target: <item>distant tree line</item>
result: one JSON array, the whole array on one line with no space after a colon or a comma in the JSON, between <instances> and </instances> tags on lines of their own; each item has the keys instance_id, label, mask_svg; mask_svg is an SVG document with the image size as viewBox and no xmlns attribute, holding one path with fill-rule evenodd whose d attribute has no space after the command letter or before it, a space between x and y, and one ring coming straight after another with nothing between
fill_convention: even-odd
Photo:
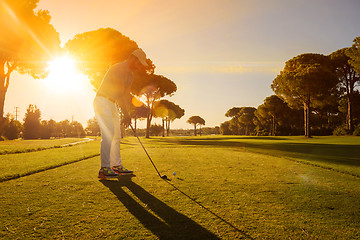
<instances>
[{"instance_id":1,"label":"distant tree line","mask_svg":"<svg viewBox=\"0 0 360 240\"><path fill-rule=\"evenodd\" d=\"M340 49L328 55L308 53L299 55L287 61L284 68L273 81L271 87L276 94L266 98L258 108L250 107L233 107L224 114L232 119L221 124L220 133L227 135L233 134L238 135L303 135L307 137L314 135L360 135L360 95L359 91L360 77L360 37L356 37L351 47Z\"/></svg>"},{"instance_id":2,"label":"distant tree line","mask_svg":"<svg viewBox=\"0 0 360 240\"><path fill-rule=\"evenodd\" d=\"M52 120L41 120L41 113L37 106L30 104L27 109L25 115L23 123L17 120L13 119L8 113L5 119L1 139L4 140L4 139L11 140L19 138L28 139L48 139L53 138L76 137L83 137L87 135L100 135L99 130L97 123L92 123L93 119L88 121L88 126L85 130L80 122L74 121L65 120L58 122Z\"/></svg>"},{"instance_id":3,"label":"distant tree line","mask_svg":"<svg viewBox=\"0 0 360 240\"><path fill-rule=\"evenodd\" d=\"M30 104L27 109L22 123L9 114L8 113L2 122L2 134L0 134L0 140L12 140L20 138L27 139L43 139L58 138L73 137L96 136L100 136L101 134L98 122L95 117L87 121L87 127L84 129L81 123L76 121L62 120L64 121L57 122L51 119L49 120L42 120L40 109L35 105ZM155 116L161 118L163 123L162 125L155 124L150 126L149 131L149 135L154 136L169 136L170 126L170 122L184 115L184 110L177 105L166 100L163 100L156 104L155 110L156 114ZM142 119L146 118L146 113L143 115L136 115L136 110L132 115L133 119ZM146 136L148 131L145 129L141 129L139 135ZM123 135L133 135L130 129L126 130L124 129ZM158 112L162 112L161 116Z\"/></svg>"}]
</instances>

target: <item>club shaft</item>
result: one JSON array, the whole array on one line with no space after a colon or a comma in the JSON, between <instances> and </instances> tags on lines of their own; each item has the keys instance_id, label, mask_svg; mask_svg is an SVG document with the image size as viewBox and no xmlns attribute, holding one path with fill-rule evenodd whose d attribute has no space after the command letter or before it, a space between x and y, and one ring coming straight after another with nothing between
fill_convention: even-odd
<instances>
[{"instance_id":1,"label":"club shaft","mask_svg":"<svg viewBox=\"0 0 360 240\"><path fill-rule=\"evenodd\" d=\"M161 177L160 173L159 172L151 158L147 151L140 140L134 129L130 123L130 128L131 128L134 134L138 140L140 144L144 150L149 159L150 160L158 175Z\"/></svg>"}]
</instances>

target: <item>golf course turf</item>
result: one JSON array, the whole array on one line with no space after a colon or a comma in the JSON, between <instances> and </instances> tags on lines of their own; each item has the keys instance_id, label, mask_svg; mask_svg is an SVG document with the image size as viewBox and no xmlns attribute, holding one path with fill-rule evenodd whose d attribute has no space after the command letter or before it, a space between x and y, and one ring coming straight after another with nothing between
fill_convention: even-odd
<instances>
[{"instance_id":1,"label":"golf course turf","mask_svg":"<svg viewBox=\"0 0 360 240\"><path fill-rule=\"evenodd\" d=\"M100 161L99 152L100 140L64 148L51 148L36 152L2 155L0 159L3 180L0 184L0 206L1 210L0 239L113 239L356 239L360 238L360 137L315 137L311 139L300 137L203 136L199 137L140 138L160 173L168 176L172 181L165 181L158 176L142 148L134 137L125 137L121 146L123 164L134 172L134 176L122 176L118 179L105 181L97 179ZM7 181L7 176L13 175L17 165L20 172L28 172L22 177ZM52 162L56 163L56 167L45 167ZM11 163L6 156L16 157ZM25 165L28 158L31 164ZM7 168L7 163L13 167Z\"/></svg>"}]
</instances>

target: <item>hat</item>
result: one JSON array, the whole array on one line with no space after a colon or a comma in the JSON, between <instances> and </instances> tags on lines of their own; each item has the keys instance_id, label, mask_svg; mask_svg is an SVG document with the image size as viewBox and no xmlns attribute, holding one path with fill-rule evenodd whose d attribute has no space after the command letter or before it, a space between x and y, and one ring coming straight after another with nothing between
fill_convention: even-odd
<instances>
[{"instance_id":1,"label":"hat","mask_svg":"<svg viewBox=\"0 0 360 240\"><path fill-rule=\"evenodd\" d=\"M132 56L133 54L136 58L137 57L141 64L145 66L146 68L148 65L146 61L146 55L142 49L139 48L137 49L136 50L132 52Z\"/></svg>"}]
</instances>

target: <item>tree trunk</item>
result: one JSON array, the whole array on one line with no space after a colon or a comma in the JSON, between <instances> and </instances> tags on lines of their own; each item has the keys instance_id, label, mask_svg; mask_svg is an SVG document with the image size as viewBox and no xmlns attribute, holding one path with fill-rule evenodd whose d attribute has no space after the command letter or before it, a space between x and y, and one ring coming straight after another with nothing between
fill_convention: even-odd
<instances>
[{"instance_id":1,"label":"tree trunk","mask_svg":"<svg viewBox=\"0 0 360 240\"><path fill-rule=\"evenodd\" d=\"M304 136L307 137L307 107L305 102L304 105Z\"/></svg>"},{"instance_id":2,"label":"tree trunk","mask_svg":"<svg viewBox=\"0 0 360 240\"><path fill-rule=\"evenodd\" d=\"M272 120L272 131L271 136L275 136L275 115L273 115Z\"/></svg>"},{"instance_id":3,"label":"tree trunk","mask_svg":"<svg viewBox=\"0 0 360 240\"><path fill-rule=\"evenodd\" d=\"M5 61L2 59L0 59L0 137L5 127L4 124L4 109L5 97L7 90L7 86L6 79L7 77L5 73Z\"/></svg>"},{"instance_id":4,"label":"tree trunk","mask_svg":"<svg viewBox=\"0 0 360 240\"><path fill-rule=\"evenodd\" d=\"M165 137L165 121L166 120L162 119L162 137Z\"/></svg>"},{"instance_id":5,"label":"tree trunk","mask_svg":"<svg viewBox=\"0 0 360 240\"><path fill-rule=\"evenodd\" d=\"M268 125L270 126L269 129L269 136L272 136L272 124Z\"/></svg>"},{"instance_id":6,"label":"tree trunk","mask_svg":"<svg viewBox=\"0 0 360 240\"><path fill-rule=\"evenodd\" d=\"M347 104L348 102L347 107L347 127L349 131L350 134L352 134L353 130L353 122L352 105L352 98L351 94L347 94Z\"/></svg>"},{"instance_id":7,"label":"tree trunk","mask_svg":"<svg viewBox=\"0 0 360 240\"><path fill-rule=\"evenodd\" d=\"M148 115L147 118L147 123L146 132L146 136L144 137L149 138L150 125L151 123L150 115Z\"/></svg>"},{"instance_id":8,"label":"tree trunk","mask_svg":"<svg viewBox=\"0 0 360 240\"><path fill-rule=\"evenodd\" d=\"M170 126L170 120L167 120L166 127L166 132L167 138L169 136Z\"/></svg>"},{"instance_id":9,"label":"tree trunk","mask_svg":"<svg viewBox=\"0 0 360 240\"><path fill-rule=\"evenodd\" d=\"M4 116L4 109L5 97L6 93L5 88L4 90L2 86L0 86L0 118L3 118Z\"/></svg>"},{"instance_id":10,"label":"tree trunk","mask_svg":"<svg viewBox=\"0 0 360 240\"><path fill-rule=\"evenodd\" d=\"M311 137L310 130L310 112L311 114L310 107L310 99L308 99L304 104L304 125L305 133L305 137L309 138Z\"/></svg>"},{"instance_id":11,"label":"tree trunk","mask_svg":"<svg viewBox=\"0 0 360 240\"><path fill-rule=\"evenodd\" d=\"M151 122L153 114L153 107L154 99L151 103L150 100L150 99L147 95L147 102L149 109L149 111L147 115L147 119L146 136L144 137L149 138L150 136L149 134L150 130Z\"/></svg>"},{"instance_id":12,"label":"tree trunk","mask_svg":"<svg viewBox=\"0 0 360 240\"><path fill-rule=\"evenodd\" d=\"M197 136L197 133L196 124L194 124L194 136Z\"/></svg>"}]
</instances>

